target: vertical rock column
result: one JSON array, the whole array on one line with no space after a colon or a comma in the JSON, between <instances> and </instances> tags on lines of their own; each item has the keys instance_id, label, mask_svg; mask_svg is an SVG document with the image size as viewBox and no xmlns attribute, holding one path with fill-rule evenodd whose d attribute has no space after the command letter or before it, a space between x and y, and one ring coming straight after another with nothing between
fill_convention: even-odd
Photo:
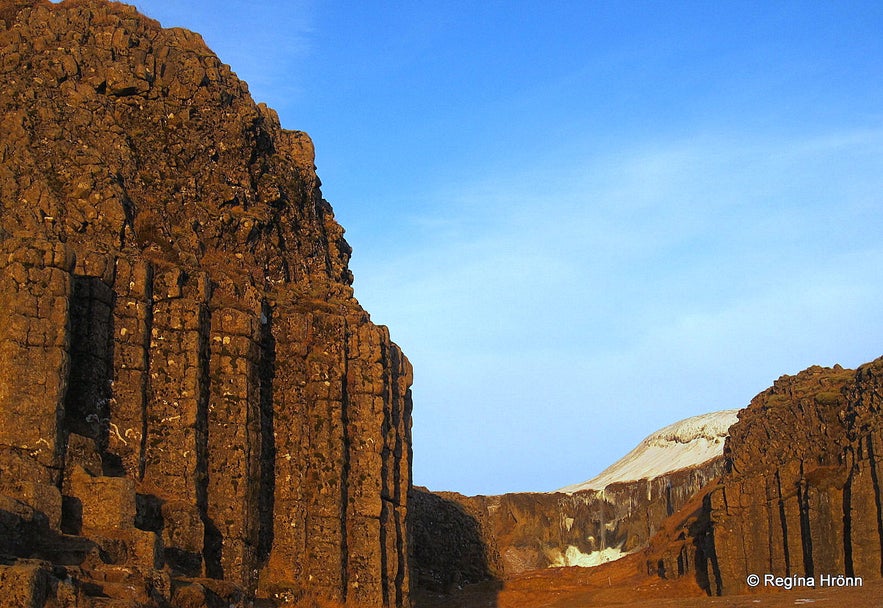
<instances>
[{"instance_id":1,"label":"vertical rock column","mask_svg":"<svg viewBox=\"0 0 883 608\"><path fill-rule=\"evenodd\" d=\"M817 470L811 472L805 486L806 504L809 514L813 572L816 577L825 574L835 575L846 572L845 564L848 558L845 554L844 533L843 489L846 482L846 469L841 467L821 467Z\"/></svg>"},{"instance_id":2,"label":"vertical rock column","mask_svg":"<svg viewBox=\"0 0 883 608\"><path fill-rule=\"evenodd\" d=\"M272 336L276 346L276 360L273 399L273 427L285 430L275 434L275 474L273 531L273 541L267 565L262 571L260 585L262 594L271 594L302 584L303 565L306 542L304 522L303 494L305 471L301 464L301 446L305 440L308 421L304 405L305 365L306 345L294 338L303 332L299 317L277 308L272 327Z\"/></svg>"},{"instance_id":3,"label":"vertical rock column","mask_svg":"<svg viewBox=\"0 0 883 608\"><path fill-rule=\"evenodd\" d=\"M112 257L94 252L79 251L72 286L69 317L70 341L70 366L69 385L65 402L65 431L94 439L101 450L106 447L109 429L109 402L111 394L112 363L113 301L114 263Z\"/></svg>"},{"instance_id":4,"label":"vertical rock column","mask_svg":"<svg viewBox=\"0 0 883 608\"><path fill-rule=\"evenodd\" d=\"M783 466L771 475L755 475L732 481L711 494L711 503L715 550L718 558L723 595L746 590L745 578L748 574L770 572L778 576L811 576L845 572L843 513L843 470L823 466L804 476L797 462L792 466Z\"/></svg>"},{"instance_id":5,"label":"vertical rock column","mask_svg":"<svg viewBox=\"0 0 883 608\"><path fill-rule=\"evenodd\" d=\"M783 376L769 389L757 395L732 427L725 451L733 467L710 497L713 543L722 594L747 591L746 575L770 572L778 576L815 576L847 573L851 556L846 537L849 524L847 511L849 470L843 451L848 423L844 416L848 403L843 389L854 373L841 367L823 368L815 366L795 376Z\"/></svg>"},{"instance_id":6,"label":"vertical rock column","mask_svg":"<svg viewBox=\"0 0 883 608\"><path fill-rule=\"evenodd\" d=\"M153 322L151 334L150 374L144 482L161 496L196 503L200 487L204 485L204 470L199 466L205 444L206 432L205 424L207 320L208 280L204 275L190 276L178 268L156 275L154 286Z\"/></svg>"},{"instance_id":7,"label":"vertical rock column","mask_svg":"<svg viewBox=\"0 0 883 608\"><path fill-rule=\"evenodd\" d=\"M877 437L877 443L874 436L869 434L856 443L855 461L849 483L849 496L848 511L850 518L850 533L849 538L853 571L856 576L872 578L883 575L883 518L881 514L880 477L883 472L879 462L873 458L874 452L883 448Z\"/></svg>"},{"instance_id":8,"label":"vertical rock column","mask_svg":"<svg viewBox=\"0 0 883 608\"><path fill-rule=\"evenodd\" d=\"M883 575L883 473L883 424L880 413L883 408L883 357L858 368L854 380L845 391L850 405L844 416L849 423L850 446L847 451L853 464L846 495L848 499L844 504L850 526L849 541L851 563L855 575L871 578Z\"/></svg>"},{"instance_id":9,"label":"vertical rock column","mask_svg":"<svg viewBox=\"0 0 883 608\"><path fill-rule=\"evenodd\" d=\"M268 563L262 574L261 587L264 594L292 590L297 593L312 592L334 599L344 599L344 572L347 541L341 521L345 503L347 475L343 378L344 360L344 326L342 317L316 312L308 312L295 305L288 304L275 309L272 332L275 343L275 372L273 398L273 427L278 430L275 434L275 481L273 541Z\"/></svg>"},{"instance_id":10,"label":"vertical rock column","mask_svg":"<svg viewBox=\"0 0 883 608\"><path fill-rule=\"evenodd\" d=\"M152 323L152 267L146 262L121 258L117 260L116 277L114 284L113 386L109 415L108 452L118 457L126 475L138 480L143 474L143 442L145 435L148 381L148 370Z\"/></svg>"},{"instance_id":11,"label":"vertical rock column","mask_svg":"<svg viewBox=\"0 0 883 608\"><path fill-rule=\"evenodd\" d=\"M382 348L382 332L374 326L365 323L354 326L349 339L349 354L347 381L349 405L348 417L350 488L346 523L351 557L348 562L348 595L358 604L388 606L388 593L383 580L387 578L385 547L386 541L381 535L381 517L383 513L383 458L386 402L384 398L386 385Z\"/></svg>"},{"instance_id":12,"label":"vertical rock column","mask_svg":"<svg viewBox=\"0 0 883 608\"><path fill-rule=\"evenodd\" d=\"M408 592L410 584L408 563L409 553L406 525L407 515L407 501L411 484L411 400L410 387L412 380L411 365L398 348L390 340L385 326L383 330L383 350L385 362L385 411L383 463L383 488L382 492L383 506L381 516L381 540L384 545L385 563L384 582L386 589L384 599L389 606L409 606Z\"/></svg>"},{"instance_id":13,"label":"vertical rock column","mask_svg":"<svg viewBox=\"0 0 883 608\"><path fill-rule=\"evenodd\" d=\"M308 346L306 354L305 403L308 412L307 441L306 451L302 453L307 474L305 499L308 577L312 587L324 596L337 600L346 600L346 566L348 541L345 520L350 475L347 449L351 438L347 436L346 417L350 414L344 387L346 364L346 326L344 317L317 311L306 314L304 339Z\"/></svg>"},{"instance_id":14,"label":"vertical rock column","mask_svg":"<svg viewBox=\"0 0 883 608\"><path fill-rule=\"evenodd\" d=\"M62 244L33 240L10 239L3 243L0 252L0 405L0 450L4 451L3 474L48 484L57 482L63 457L64 439L61 428L69 368L69 348L68 321L72 280L71 275L75 260L72 251Z\"/></svg>"},{"instance_id":15,"label":"vertical rock column","mask_svg":"<svg viewBox=\"0 0 883 608\"><path fill-rule=\"evenodd\" d=\"M244 301L239 308L226 307L213 311L211 321L210 348L210 387L208 411L208 474L206 566L209 574L235 582L247 589L254 589L256 582L256 551L260 526L259 497L261 475L260 346L262 313L259 299L253 298L250 306Z\"/></svg>"},{"instance_id":16,"label":"vertical rock column","mask_svg":"<svg viewBox=\"0 0 883 608\"><path fill-rule=\"evenodd\" d=\"M347 566L348 597L358 604L391 606L408 605L408 550L405 529L406 503L410 480L410 394L411 366L390 341L386 329L363 321L352 328L349 338L347 382L348 396L349 478L349 501L346 520L349 558Z\"/></svg>"},{"instance_id":17,"label":"vertical rock column","mask_svg":"<svg viewBox=\"0 0 883 608\"><path fill-rule=\"evenodd\" d=\"M200 273L190 275L176 268L155 272L154 279L148 396L142 492L154 494L162 499L163 529L166 557L173 569L192 575L198 574L202 568L203 534L201 521L205 518L206 504L208 366L208 344L209 322L207 305L210 293L208 277Z\"/></svg>"},{"instance_id":18,"label":"vertical rock column","mask_svg":"<svg viewBox=\"0 0 883 608\"><path fill-rule=\"evenodd\" d=\"M262 593L307 592L360 605L385 606L408 606L408 548L405 528L408 490L410 485L410 364L390 341L386 329L373 326L363 312L346 317L322 311L278 306L274 315L275 362L273 428L287 430L275 433L275 483L273 545L261 582Z\"/></svg>"}]
</instances>

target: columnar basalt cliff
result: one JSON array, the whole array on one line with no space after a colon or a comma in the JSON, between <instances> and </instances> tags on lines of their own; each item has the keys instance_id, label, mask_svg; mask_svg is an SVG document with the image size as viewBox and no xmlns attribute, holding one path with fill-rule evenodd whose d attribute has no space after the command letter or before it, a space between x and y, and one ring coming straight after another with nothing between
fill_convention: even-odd
<instances>
[{"instance_id":1,"label":"columnar basalt cliff","mask_svg":"<svg viewBox=\"0 0 883 608\"><path fill-rule=\"evenodd\" d=\"M692 468L671 472L649 479L608 484L603 490L584 490L572 493L515 493L493 496L466 496L449 492L432 493L415 487L411 505L415 554L414 567L417 585L435 591L445 591L456 585L495 578L502 580L529 570L559 566L594 566L644 548L666 518L683 507L697 491L723 473L723 457L718 457Z\"/></svg>"},{"instance_id":2,"label":"columnar basalt cliff","mask_svg":"<svg viewBox=\"0 0 883 608\"><path fill-rule=\"evenodd\" d=\"M307 594L371 606L408 606L407 500L410 486L410 365L383 328L372 324L352 294L348 244L320 190L308 136L281 128L275 112L253 102L246 86L190 31L163 28L128 6L96 0L68 0L56 6L44 0L1 0L0 5L0 502L0 594L17 606L87 606L116 597L121 605L235 605L254 596L296 599Z\"/></svg>"},{"instance_id":3,"label":"columnar basalt cliff","mask_svg":"<svg viewBox=\"0 0 883 608\"><path fill-rule=\"evenodd\" d=\"M883 510L881 503L883 424L883 358L853 370L813 367L793 376L784 376L750 403L733 427L725 449L728 471L703 497L681 513L669 532L654 540L648 559L648 569L665 577L695 576L711 595L746 592L748 575L813 578L817 582L824 576L879 578L883 573Z\"/></svg>"}]
</instances>

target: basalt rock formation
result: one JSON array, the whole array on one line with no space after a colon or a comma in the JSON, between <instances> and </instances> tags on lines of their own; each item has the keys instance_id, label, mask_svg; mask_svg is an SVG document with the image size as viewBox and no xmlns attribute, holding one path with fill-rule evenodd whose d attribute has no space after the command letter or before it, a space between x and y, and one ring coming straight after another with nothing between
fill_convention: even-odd
<instances>
[{"instance_id":1,"label":"basalt rock formation","mask_svg":"<svg viewBox=\"0 0 883 608\"><path fill-rule=\"evenodd\" d=\"M723 473L723 457L717 457L698 466L636 481L612 483L601 490L584 490L572 493L513 493L495 496L465 496L450 492L431 493L415 487L411 503L412 528L414 547L414 576L418 586L434 591L447 591L456 586L492 579L504 580L525 571L556 566L594 566L644 548L666 518L682 508L696 492Z\"/></svg>"},{"instance_id":2,"label":"basalt rock formation","mask_svg":"<svg viewBox=\"0 0 883 608\"><path fill-rule=\"evenodd\" d=\"M725 595L750 591L748 575L761 575L760 591L764 591L763 574L821 582L823 577L878 579L883 575L883 505L880 481L883 471L883 358L854 369L812 367L794 376L783 376L738 413L738 422L730 427L722 458L708 462L708 468L685 469L649 481L609 484L603 491L466 497L451 493L415 495L412 501L415 577L422 588L440 592L482 578L505 579L522 571L558 565L592 565L648 545L640 554L645 575L670 579L690 576L710 595ZM439 536L467 532L469 541L458 546Z\"/></svg>"},{"instance_id":3,"label":"basalt rock formation","mask_svg":"<svg viewBox=\"0 0 883 608\"><path fill-rule=\"evenodd\" d=\"M854 370L812 367L794 376L783 376L769 389L755 397L732 428L725 450L727 473L680 514L669 532L654 540L647 562L648 570L666 577L694 576L710 594L728 594L748 591L747 576L804 577L820 581L823 575L876 579L883 575L883 514L880 479L883 475L883 357Z\"/></svg>"},{"instance_id":4,"label":"basalt rock formation","mask_svg":"<svg viewBox=\"0 0 883 608\"><path fill-rule=\"evenodd\" d=\"M410 486L410 365L382 327L374 325L352 295L349 248L320 189L307 134L282 129L274 111L253 102L245 85L190 31L163 28L128 6L99 0L0 0L0 499L0 594L9 606L164 606L241 605L253 597L298 599L306 594L371 606L408 606L407 500Z\"/></svg>"}]
</instances>

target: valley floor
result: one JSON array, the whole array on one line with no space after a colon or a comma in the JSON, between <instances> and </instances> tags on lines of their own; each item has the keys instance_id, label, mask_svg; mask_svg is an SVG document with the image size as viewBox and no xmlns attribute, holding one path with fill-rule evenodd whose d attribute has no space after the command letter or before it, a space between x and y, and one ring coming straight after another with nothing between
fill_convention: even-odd
<instances>
[{"instance_id":1,"label":"valley floor","mask_svg":"<svg viewBox=\"0 0 883 608\"><path fill-rule=\"evenodd\" d=\"M691 578L670 581L640 574L638 560L625 558L593 568L553 568L527 572L503 583L492 582L470 585L449 594L433 593L421 590L414 597L414 608L656 608L781 608L799 606L816 606L820 608L875 608L883 605L883 580L865 581L863 587L841 588L807 588L742 595L708 597Z\"/></svg>"}]
</instances>

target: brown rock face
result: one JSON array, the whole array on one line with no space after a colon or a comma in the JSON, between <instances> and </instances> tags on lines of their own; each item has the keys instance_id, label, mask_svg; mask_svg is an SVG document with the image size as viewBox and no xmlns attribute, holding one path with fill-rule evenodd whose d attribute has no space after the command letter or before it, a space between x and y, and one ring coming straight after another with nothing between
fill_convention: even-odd
<instances>
[{"instance_id":1,"label":"brown rock face","mask_svg":"<svg viewBox=\"0 0 883 608\"><path fill-rule=\"evenodd\" d=\"M691 510L680 513L681 524L666 536L655 540L647 568L668 578L692 574L712 594L741 593L749 589L745 579L751 574L784 577L812 577L819 585L823 576L878 578L883 574L883 535L880 478L883 473L881 409L883 402L883 358L853 370L813 367L793 376L783 376L769 389L756 397L731 428L725 451L729 472Z\"/></svg>"},{"instance_id":2,"label":"brown rock face","mask_svg":"<svg viewBox=\"0 0 883 608\"><path fill-rule=\"evenodd\" d=\"M92 598L117 598L121 605L239 605L255 595L283 599L312 595L361 605L408 606L407 496L410 485L410 365L382 327L373 325L352 295L348 245L320 191L310 140L304 133L282 130L274 112L251 101L247 88L191 31L164 29L124 5L93 1L0 1L0 499L0 596L28 598L15 605L91 606Z\"/></svg>"},{"instance_id":3,"label":"brown rock face","mask_svg":"<svg viewBox=\"0 0 883 608\"><path fill-rule=\"evenodd\" d=\"M669 473L650 480L610 484L603 490L586 490L573 493L513 493L495 496L468 496L447 492L433 493L415 488L410 510L415 551L414 569L418 586L434 591L450 590L451 586L491 579L507 579L526 571L554 566L591 565L608 561L614 552L628 553L644 548L665 519L686 504L696 492L723 472L723 458L717 458L698 467Z\"/></svg>"}]
</instances>

